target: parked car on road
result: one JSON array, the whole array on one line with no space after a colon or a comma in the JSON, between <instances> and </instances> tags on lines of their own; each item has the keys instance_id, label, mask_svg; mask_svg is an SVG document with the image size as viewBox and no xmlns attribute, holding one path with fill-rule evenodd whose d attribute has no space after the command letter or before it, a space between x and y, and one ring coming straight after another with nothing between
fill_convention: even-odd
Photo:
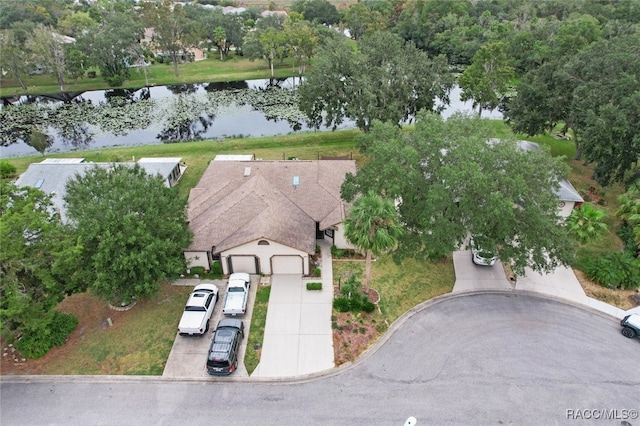
<instances>
[{"instance_id":1,"label":"parked car on road","mask_svg":"<svg viewBox=\"0 0 640 426\"><path fill-rule=\"evenodd\" d=\"M234 273L230 275L227 286L227 291L223 308L223 313L230 316L243 315L245 314L247 305L250 283L250 275L247 273Z\"/></svg>"},{"instance_id":2,"label":"parked car on road","mask_svg":"<svg viewBox=\"0 0 640 426\"><path fill-rule=\"evenodd\" d=\"M497 259L493 251L488 250L477 243L472 236L470 240L470 246L472 254L472 260L474 264L484 266L493 266Z\"/></svg>"},{"instance_id":3,"label":"parked car on road","mask_svg":"<svg viewBox=\"0 0 640 426\"><path fill-rule=\"evenodd\" d=\"M178 330L181 335L203 335L208 331L209 325L209 321L212 315L214 307L218 299L218 289L216 285L206 283L196 286L190 295L184 310L178 326Z\"/></svg>"},{"instance_id":4,"label":"parked car on road","mask_svg":"<svg viewBox=\"0 0 640 426\"><path fill-rule=\"evenodd\" d=\"M640 314L631 314L626 316L622 319L620 323L623 328L621 332L624 336L629 338L640 337Z\"/></svg>"},{"instance_id":5,"label":"parked car on road","mask_svg":"<svg viewBox=\"0 0 640 426\"><path fill-rule=\"evenodd\" d=\"M209 375L229 375L237 369L240 344L244 336L244 324L240 319L225 318L220 320L214 333L212 341L209 350L206 365L206 370Z\"/></svg>"}]
</instances>

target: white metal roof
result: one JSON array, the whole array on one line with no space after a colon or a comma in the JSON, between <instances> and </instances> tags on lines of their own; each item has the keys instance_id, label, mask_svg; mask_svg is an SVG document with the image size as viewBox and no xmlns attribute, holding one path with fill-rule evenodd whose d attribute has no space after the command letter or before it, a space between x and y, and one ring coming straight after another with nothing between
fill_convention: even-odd
<instances>
[{"instance_id":1,"label":"white metal roof","mask_svg":"<svg viewBox=\"0 0 640 426\"><path fill-rule=\"evenodd\" d=\"M254 160L254 156L251 154L218 154L214 159L214 161L250 161Z\"/></svg>"},{"instance_id":2,"label":"white metal roof","mask_svg":"<svg viewBox=\"0 0 640 426\"><path fill-rule=\"evenodd\" d=\"M49 158L39 162L42 164L76 164L83 163L85 159L83 158Z\"/></svg>"}]
</instances>

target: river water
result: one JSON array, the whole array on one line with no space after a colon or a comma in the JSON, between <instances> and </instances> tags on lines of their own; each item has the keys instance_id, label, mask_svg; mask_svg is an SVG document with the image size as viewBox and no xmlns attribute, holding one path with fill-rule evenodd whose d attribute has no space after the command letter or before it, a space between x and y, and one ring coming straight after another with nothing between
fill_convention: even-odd
<instances>
[{"instance_id":1,"label":"river water","mask_svg":"<svg viewBox=\"0 0 640 426\"><path fill-rule=\"evenodd\" d=\"M220 140L232 137L250 137L269 136L312 131L305 123L302 115L297 109L291 88L300 83L298 78L278 80L254 80L225 83L212 83L159 86L134 90L105 90L47 96L28 96L4 100L0 114L0 143L9 145L0 149L0 158L17 157L38 154L35 149L23 142L25 138L33 137L33 129L47 140L46 154L121 146L132 146L205 139ZM471 102L460 102L460 90L456 85L450 95L451 103L441 114L445 119L456 112L472 112ZM484 118L502 119L501 112L483 112ZM338 128L343 129L354 128L353 122L347 120Z\"/></svg>"}]
</instances>

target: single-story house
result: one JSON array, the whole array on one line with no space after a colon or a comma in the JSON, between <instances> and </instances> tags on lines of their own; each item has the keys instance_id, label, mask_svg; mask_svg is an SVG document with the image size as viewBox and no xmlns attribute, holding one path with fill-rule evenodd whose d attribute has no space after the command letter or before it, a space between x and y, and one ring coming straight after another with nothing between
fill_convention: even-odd
<instances>
[{"instance_id":1,"label":"single-story house","mask_svg":"<svg viewBox=\"0 0 640 426\"><path fill-rule=\"evenodd\" d=\"M88 170L94 167L108 168L115 164L132 165L136 162L112 163L102 163L86 162L84 158L50 158L38 163L31 164L28 168L16 181L16 186L25 186L37 188L48 194L52 195L52 203L64 222L66 218L66 211L64 203L67 182L78 174L82 175ZM172 187L179 181L186 167L181 158L140 158L137 163L150 175L159 175L163 178L165 186Z\"/></svg>"},{"instance_id":2,"label":"single-story house","mask_svg":"<svg viewBox=\"0 0 640 426\"><path fill-rule=\"evenodd\" d=\"M340 188L347 173L356 174L356 165L354 160L289 160L285 161L237 160L226 157L217 157L209 165L198 184L191 190L188 202L188 218L194 237L192 245L183 252L190 267L201 266L209 270L215 260L219 260L224 274L236 272L247 272L251 274L290 274L309 275L311 271L310 259L314 255L317 239L324 239L339 248L351 248L344 236L343 222L349 205L340 198Z\"/></svg>"},{"instance_id":3,"label":"single-story house","mask_svg":"<svg viewBox=\"0 0 640 426\"><path fill-rule=\"evenodd\" d=\"M563 178L559 182L559 187L556 191L558 198L558 203L559 215L563 218L569 217L574 207L581 205L584 201L578 192L568 180ZM531 151L540 149L540 146L536 143L528 141L520 140L515 142L522 149L526 151Z\"/></svg>"}]
</instances>

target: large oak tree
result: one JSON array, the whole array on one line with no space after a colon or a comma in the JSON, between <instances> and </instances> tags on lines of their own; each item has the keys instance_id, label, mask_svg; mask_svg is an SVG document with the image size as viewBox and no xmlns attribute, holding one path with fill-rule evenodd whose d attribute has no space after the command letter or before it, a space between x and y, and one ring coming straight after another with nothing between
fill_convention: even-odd
<instances>
[{"instance_id":1,"label":"large oak tree","mask_svg":"<svg viewBox=\"0 0 640 426\"><path fill-rule=\"evenodd\" d=\"M414 131L403 131L394 125L376 122L370 132L361 135L357 144L368 160L356 175L348 175L342 189L342 196L349 201L370 191L395 200L404 230L395 253L397 257L441 257L460 247L469 234L483 237L483 245L497 248L498 257L504 262L511 265L516 274L523 274L526 265L538 271L548 271L560 264L566 264L572 257L573 248L558 215L556 190L560 179L565 171L562 161L552 157L544 150L525 151L513 141L488 141L489 130L485 122L470 117L456 116L445 121L438 115L420 112Z\"/></svg>"},{"instance_id":2,"label":"large oak tree","mask_svg":"<svg viewBox=\"0 0 640 426\"><path fill-rule=\"evenodd\" d=\"M323 122L326 126L335 128L343 122L345 118L353 120L361 130L368 131L374 120L390 122L397 125L414 117L420 109L436 110L436 98L448 104L448 94L455 81L447 69L447 63L444 57L430 58L411 43L406 43L398 36L388 32L375 32L362 38L354 48L353 42L343 39L328 41L317 55L317 60L304 83L298 89L300 109L306 114L310 125L319 129Z\"/></svg>"},{"instance_id":3,"label":"large oak tree","mask_svg":"<svg viewBox=\"0 0 640 426\"><path fill-rule=\"evenodd\" d=\"M77 258L77 267L93 292L110 302L126 303L155 293L159 287L159 280L171 275L178 274L185 268L185 262L182 250L190 244L192 235L187 223L184 203L173 189L165 187L161 176L149 176L139 165L129 166L116 164L108 169L96 167L82 175L78 175L68 182L66 196L67 214L84 249Z\"/></svg>"}]
</instances>

